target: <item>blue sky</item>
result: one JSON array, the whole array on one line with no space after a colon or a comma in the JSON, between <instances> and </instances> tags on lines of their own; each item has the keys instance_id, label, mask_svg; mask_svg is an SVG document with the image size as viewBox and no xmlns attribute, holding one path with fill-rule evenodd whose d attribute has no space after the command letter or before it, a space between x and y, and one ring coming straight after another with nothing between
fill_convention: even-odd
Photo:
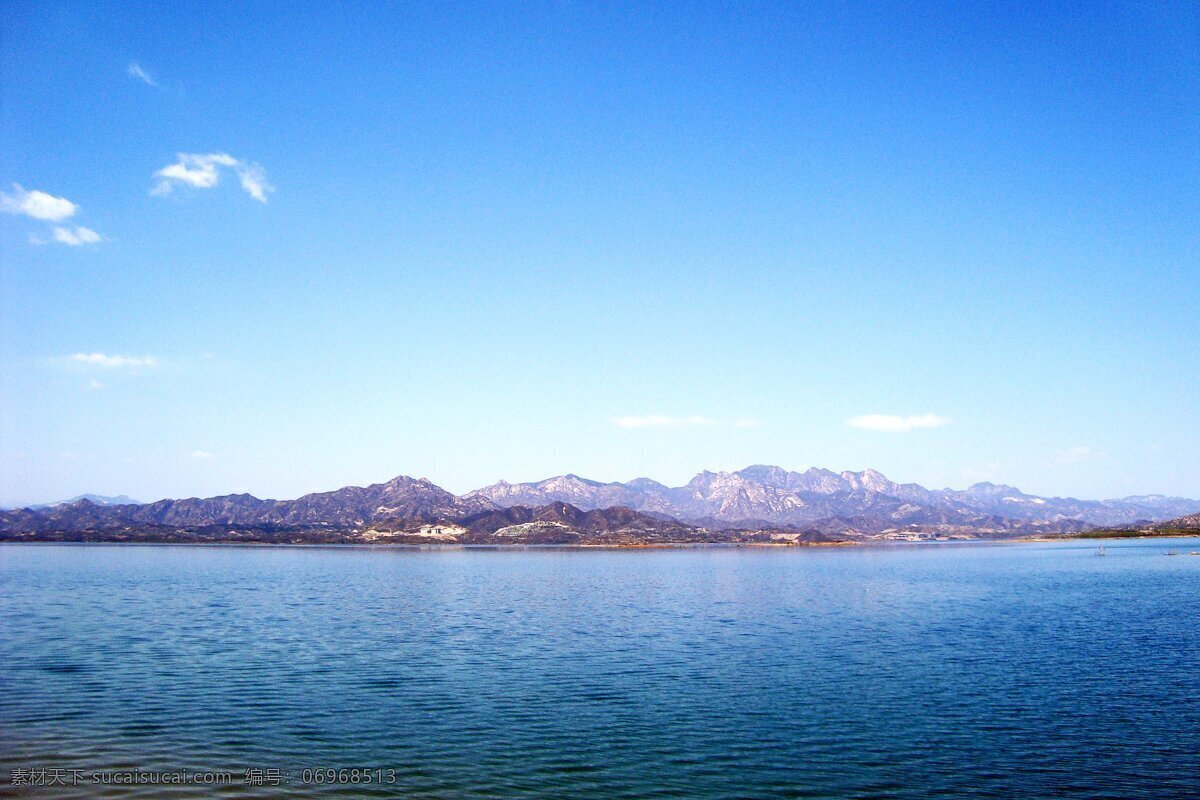
<instances>
[{"instance_id":1,"label":"blue sky","mask_svg":"<svg viewBox=\"0 0 1200 800\"><path fill-rule=\"evenodd\" d=\"M609 481L644 475L679 484L701 469L735 469L753 463L864 469L941 488L992 479L1043 494L1103 497L1141 493L1200 494L1200 9L1194 4L584 4L346 4L74 3L6 2L0 50L0 505L56 499L88 491L150 499L242 491L278 498L412 474L461 492L495 480L534 480L569 471Z\"/></svg>"}]
</instances>

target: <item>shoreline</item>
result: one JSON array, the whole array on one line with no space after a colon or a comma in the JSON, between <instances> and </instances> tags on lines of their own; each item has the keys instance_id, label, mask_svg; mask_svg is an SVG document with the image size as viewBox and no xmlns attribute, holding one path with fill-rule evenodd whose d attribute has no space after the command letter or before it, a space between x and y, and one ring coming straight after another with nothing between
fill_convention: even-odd
<instances>
[{"instance_id":1,"label":"shoreline","mask_svg":"<svg viewBox=\"0 0 1200 800\"><path fill-rule=\"evenodd\" d=\"M1058 537L1021 537L1011 541L1042 542L1065 541L1104 541L1138 539L1164 539L1187 538L1200 538L1200 531L1173 530L1168 533L1152 533L1135 531L1114 533L1102 532L1095 532L1101 535L1085 534L1074 534Z\"/></svg>"},{"instance_id":2,"label":"shoreline","mask_svg":"<svg viewBox=\"0 0 1200 800\"><path fill-rule=\"evenodd\" d=\"M100 541L78 540L0 540L0 545L45 546L69 546L73 545L139 547L243 547L266 548L320 548L432 550L523 550L542 549L565 550L638 550L771 548L790 549L840 547L854 547L876 544L913 544L912 542L852 541L785 543L763 542L670 542L648 543L458 543L448 542L410 543L358 542L267 542L241 541Z\"/></svg>"},{"instance_id":3,"label":"shoreline","mask_svg":"<svg viewBox=\"0 0 1200 800\"><path fill-rule=\"evenodd\" d=\"M1173 532L1169 534L1149 534L1137 533L1121 536L1046 536L908 541L870 539L826 542L664 542L642 543L463 543L441 542L419 543L345 542L265 542L243 541L98 541L76 540L0 540L0 545L71 546L174 547L329 548L343 549L448 551L453 550L620 550L624 551L710 549L759 549L852 548L894 546L930 546L952 544L971 544L988 545L1114 541L1119 540L1174 539L1200 538L1200 530L1193 532Z\"/></svg>"}]
</instances>

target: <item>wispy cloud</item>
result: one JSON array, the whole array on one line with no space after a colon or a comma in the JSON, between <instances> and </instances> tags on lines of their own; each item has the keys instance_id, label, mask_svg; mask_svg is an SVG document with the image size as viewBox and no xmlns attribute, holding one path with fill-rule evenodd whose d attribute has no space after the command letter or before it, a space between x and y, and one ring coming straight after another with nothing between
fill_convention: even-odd
<instances>
[{"instance_id":1,"label":"wispy cloud","mask_svg":"<svg viewBox=\"0 0 1200 800\"><path fill-rule=\"evenodd\" d=\"M263 203L267 203L267 194L275 190L267 181L265 170L260 165L239 160L226 153L194 154L180 153L176 162L157 171L154 176L159 180L151 190L151 195L163 195L171 193L177 184L199 189L212 188L220 184L221 168L232 169L237 175L243 189L253 198Z\"/></svg>"},{"instance_id":2,"label":"wispy cloud","mask_svg":"<svg viewBox=\"0 0 1200 800\"><path fill-rule=\"evenodd\" d=\"M152 76L142 67L136 61L129 64L127 70L127 74L142 81L147 85L155 88L159 85Z\"/></svg>"},{"instance_id":3,"label":"wispy cloud","mask_svg":"<svg viewBox=\"0 0 1200 800\"><path fill-rule=\"evenodd\" d=\"M237 170L242 188L255 199L263 203L267 202L266 194L275 190L267 182L265 170L259 164L243 164Z\"/></svg>"},{"instance_id":4,"label":"wispy cloud","mask_svg":"<svg viewBox=\"0 0 1200 800\"><path fill-rule=\"evenodd\" d=\"M195 450L185 455L188 458L198 460L207 460L215 458L215 454L209 451L201 450Z\"/></svg>"},{"instance_id":5,"label":"wispy cloud","mask_svg":"<svg viewBox=\"0 0 1200 800\"><path fill-rule=\"evenodd\" d=\"M81 353L70 355L67 360L72 363L108 369L131 368L153 368L160 364L159 359L153 356L135 356L109 355L97 352L91 353Z\"/></svg>"},{"instance_id":6,"label":"wispy cloud","mask_svg":"<svg viewBox=\"0 0 1200 800\"><path fill-rule=\"evenodd\" d=\"M1102 461L1107 458L1107 453L1095 449L1087 446L1077 446L1056 452L1054 458L1055 462L1059 464L1071 464L1088 463Z\"/></svg>"},{"instance_id":7,"label":"wispy cloud","mask_svg":"<svg viewBox=\"0 0 1200 800\"><path fill-rule=\"evenodd\" d=\"M74 228L55 226L52 231L54 241L71 246L80 246L99 243L103 241L103 237L92 229L76 225Z\"/></svg>"},{"instance_id":8,"label":"wispy cloud","mask_svg":"<svg viewBox=\"0 0 1200 800\"><path fill-rule=\"evenodd\" d=\"M7 213L24 215L36 219L56 222L73 216L78 210L78 206L67 199L37 190L25 190L21 185L13 183L13 193L0 192L0 209Z\"/></svg>"},{"instance_id":9,"label":"wispy cloud","mask_svg":"<svg viewBox=\"0 0 1200 800\"><path fill-rule=\"evenodd\" d=\"M731 422L698 415L680 417L663 415L631 415L614 418L611 423L618 427L628 429L655 428L677 428L714 426L744 428L756 427L758 422L751 419L741 419Z\"/></svg>"},{"instance_id":10,"label":"wispy cloud","mask_svg":"<svg viewBox=\"0 0 1200 800\"><path fill-rule=\"evenodd\" d=\"M905 416L894 415L872 414L854 417L849 419L846 424L852 427L869 430L897 433L905 433L917 429L934 428L946 426L953 421L949 418L930 413L929 414Z\"/></svg>"}]
</instances>

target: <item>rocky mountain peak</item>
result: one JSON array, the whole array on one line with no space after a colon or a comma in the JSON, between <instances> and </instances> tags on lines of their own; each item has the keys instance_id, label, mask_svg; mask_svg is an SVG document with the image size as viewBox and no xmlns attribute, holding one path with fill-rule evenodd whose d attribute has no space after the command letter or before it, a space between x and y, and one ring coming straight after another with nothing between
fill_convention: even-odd
<instances>
[{"instance_id":1,"label":"rocky mountain peak","mask_svg":"<svg viewBox=\"0 0 1200 800\"><path fill-rule=\"evenodd\" d=\"M885 493L894 491L896 485L881 473L872 469L867 469L861 472L843 471L840 476L847 484L850 490L865 490L874 492Z\"/></svg>"},{"instance_id":2,"label":"rocky mountain peak","mask_svg":"<svg viewBox=\"0 0 1200 800\"><path fill-rule=\"evenodd\" d=\"M787 484L788 479L794 474L778 466L756 464L733 473L744 479L772 486L783 486Z\"/></svg>"},{"instance_id":3,"label":"rocky mountain peak","mask_svg":"<svg viewBox=\"0 0 1200 800\"><path fill-rule=\"evenodd\" d=\"M572 473L563 475L548 479L538 484L544 487L596 487L604 485L600 482L586 479Z\"/></svg>"}]
</instances>

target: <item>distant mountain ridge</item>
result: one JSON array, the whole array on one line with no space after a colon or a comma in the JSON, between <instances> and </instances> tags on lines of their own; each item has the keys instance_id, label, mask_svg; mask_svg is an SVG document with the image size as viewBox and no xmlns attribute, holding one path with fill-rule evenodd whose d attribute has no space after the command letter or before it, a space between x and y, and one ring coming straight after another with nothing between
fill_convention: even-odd
<instances>
[{"instance_id":1,"label":"distant mountain ridge","mask_svg":"<svg viewBox=\"0 0 1200 800\"><path fill-rule=\"evenodd\" d=\"M784 531L818 533L854 538L923 532L972 537L1030 532L1058 533L1141 522L1160 522L1200 512L1200 501L1155 495L1096 501L1038 497L1005 485L978 483L964 490L931 490L914 483L897 484L875 470L837 472L815 468L797 472L770 465L755 465L733 472L700 472L683 486L669 487L648 478L605 483L570 474L528 483L500 482L457 496L427 480L401 476L384 483L305 495L293 500L264 500L245 494L110 505L85 497L70 503L0 512L0 534L144 529L181 530L243 526L271 530L287 529L406 532L434 523L452 523L465 531L460 540L473 541L507 527L527 532L535 541L558 536L574 541L565 528L583 536L628 539L641 529L647 541L709 540L694 531Z\"/></svg>"},{"instance_id":2,"label":"distant mountain ridge","mask_svg":"<svg viewBox=\"0 0 1200 800\"><path fill-rule=\"evenodd\" d=\"M986 524L988 517L1042 524L1073 520L1088 525L1114 525L1139 519L1161 521L1200 510L1200 501L1155 495L1096 501L1039 497L1005 485L978 483L964 490L931 490L914 483L897 484L875 470L834 472L816 467L800 473L770 465L754 465L735 472L701 472L684 486L671 488L645 477L624 483L600 483L569 474L536 482L513 484L502 481L463 495L488 500L498 505L539 505L560 500L584 508L599 508L617 504L648 513L664 514L682 520L711 520L734 523L751 519L777 525L804 525L832 517L884 517L898 524Z\"/></svg>"}]
</instances>

